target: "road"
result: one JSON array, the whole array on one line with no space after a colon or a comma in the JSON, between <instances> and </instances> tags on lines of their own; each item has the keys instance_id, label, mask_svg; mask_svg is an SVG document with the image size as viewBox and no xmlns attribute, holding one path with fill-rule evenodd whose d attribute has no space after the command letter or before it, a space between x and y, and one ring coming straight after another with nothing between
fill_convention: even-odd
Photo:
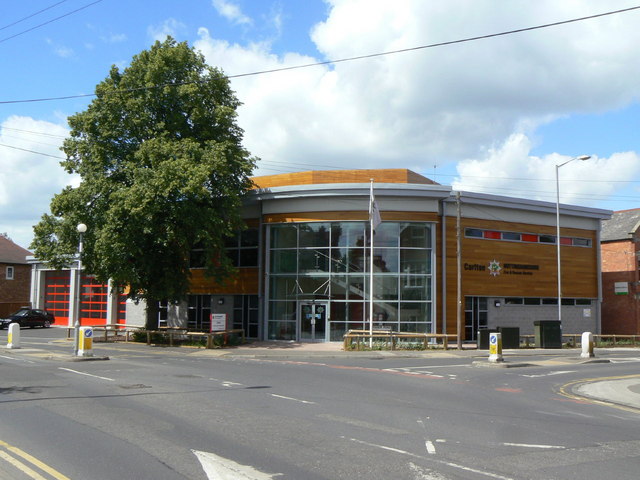
<instances>
[{"instance_id":1,"label":"road","mask_svg":"<svg viewBox=\"0 0 640 480\"><path fill-rule=\"evenodd\" d=\"M540 357L532 365L519 368L490 368L473 365L479 358L450 354L410 357L388 355L315 355L219 356L217 351L151 347L129 344L95 344L96 357L108 356L110 360L70 361L71 345L63 340L64 329L23 329L21 350L0 350L0 479L22 480L31 478L82 480L161 479L405 479L450 480L500 479L564 480L604 478L637 479L640 462L640 416L637 410L595 403L576 394L580 381L640 374L640 350L607 352L606 357L615 363L579 363L560 356ZM529 362L532 357L509 357L509 362ZM0 333L0 345L6 345L6 331Z\"/></svg>"}]
</instances>

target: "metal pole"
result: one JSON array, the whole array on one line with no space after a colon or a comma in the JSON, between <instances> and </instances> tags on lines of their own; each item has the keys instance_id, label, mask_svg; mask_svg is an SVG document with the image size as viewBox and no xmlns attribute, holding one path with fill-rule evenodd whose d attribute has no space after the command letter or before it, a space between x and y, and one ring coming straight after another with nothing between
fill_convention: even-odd
<instances>
[{"instance_id":1,"label":"metal pole","mask_svg":"<svg viewBox=\"0 0 640 480\"><path fill-rule=\"evenodd\" d=\"M374 251L373 242L374 228L372 215L371 211L369 220L370 230L370 262L369 268L370 278L369 301L369 328L370 332L369 343L370 348L372 348L373 330L373 277L374 257L373 259ZM373 178L370 184L370 211L373 207L372 203L373 197Z\"/></svg>"},{"instance_id":2,"label":"metal pole","mask_svg":"<svg viewBox=\"0 0 640 480\"><path fill-rule=\"evenodd\" d=\"M83 235L86 230L86 225L80 223L77 228L79 235L78 255L76 288L74 302L76 306L74 310L75 321L74 322L74 342L73 355L78 356L78 339L80 323L81 292L81 281L82 263L83 241Z\"/></svg>"},{"instance_id":3,"label":"metal pole","mask_svg":"<svg viewBox=\"0 0 640 480\"><path fill-rule=\"evenodd\" d=\"M461 210L460 191L456 192L457 210L456 236L457 242L457 250L456 254L457 258L457 290L456 319L457 341L457 349L462 351L462 284L461 273L462 275L461 266Z\"/></svg>"},{"instance_id":4,"label":"metal pole","mask_svg":"<svg viewBox=\"0 0 640 480\"><path fill-rule=\"evenodd\" d=\"M558 312L558 320L562 321L562 291L561 268L561 248L560 225L560 206L559 183L559 168L575 160L585 161L592 157L588 155L583 155L572 158L569 160L555 166L556 182L556 234L557 256L557 280Z\"/></svg>"},{"instance_id":5,"label":"metal pole","mask_svg":"<svg viewBox=\"0 0 640 480\"><path fill-rule=\"evenodd\" d=\"M559 178L559 169L561 165L555 165L556 183L556 233L557 255L557 297L558 320L561 321L562 309L562 294L561 271L561 260L560 219L560 215Z\"/></svg>"}]
</instances>

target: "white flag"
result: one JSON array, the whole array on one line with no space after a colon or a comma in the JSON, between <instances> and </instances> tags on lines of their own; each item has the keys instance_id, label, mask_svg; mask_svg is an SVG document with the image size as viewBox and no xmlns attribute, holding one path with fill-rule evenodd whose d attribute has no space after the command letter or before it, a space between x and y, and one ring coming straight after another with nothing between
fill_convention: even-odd
<instances>
[{"instance_id":1,"label":"white flag","mask_svg":"<svg viewBox=\"0 0 640 480\"><path fill-rule=\"evenodd\" d=\"M374 197L373 192L373 181L371 184L370 198L369 219L372 225L372 228L375 230L380 223L382 222L379 209Z\"/></svg>"}]
</instances>

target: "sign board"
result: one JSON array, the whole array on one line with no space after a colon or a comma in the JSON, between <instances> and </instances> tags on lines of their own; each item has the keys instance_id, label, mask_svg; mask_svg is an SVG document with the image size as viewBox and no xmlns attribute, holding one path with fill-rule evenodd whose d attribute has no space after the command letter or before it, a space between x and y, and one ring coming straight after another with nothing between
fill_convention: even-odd
<instances>
[{"instance_id":1,"label":"sign board","mask_svg":"<svg viewBox=\"0 0 640 480\"><path fill-rule=\"evenodd\" d=\"M210 332L220 331L225 331L227 328L227 314L211 314L211 327Z\"/></svg>"},{"instance_id":2,"label":"sign board","mask_svg":"<svg viewBox=\"0 0 640 480\"><path fill-rule=\"evenodd\" d=\"M614 286L615 295L628 295L629 291L628 284L628 282L616 282L615 281Z\"/></svg>"}]
</instances>

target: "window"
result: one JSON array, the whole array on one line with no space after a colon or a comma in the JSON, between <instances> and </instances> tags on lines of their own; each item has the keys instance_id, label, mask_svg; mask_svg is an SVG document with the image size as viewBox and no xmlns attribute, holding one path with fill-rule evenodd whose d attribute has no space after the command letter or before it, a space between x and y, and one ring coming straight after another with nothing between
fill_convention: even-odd
<instances>
[{"instance_id":1,"label":"window","mask_svg":"<svg viewBox=\"0 0 640 480\"><path fill-rule=\"evenodd\" d=\"M507 297L509 298L505 298L505 305L522 305L523 303L523 298Z\"/></svg>"},{"instance_id":2,"label":"window","mask_svg":"<svg viewBox=\"0 0 640 480\"><path fill-rule=\"evenodd\" d=\"M540 235L539 238L539 242L542 243L550 243L555 244L556 240L556 237L552 235Z\"/></svg>"},{"instance_id":3,"label":"window","mask_svg":"<svg viewBox=\"0 0 640 480\"><path fill-rule=\"evenodd\" d=\"M521 241L521 235L520 233L510 232L503 232L502 235L502 239L504 240L517 241Z\"/></svg>"},{"instance_id":4,"label":"window","mask_svg":"<svg viewBox=\"0 0 640 480\"><path fill-rule=\"evenodd\" d=\"M7 266L6 269L6 280L13 280L14 278L14 267L12 266Z\"/></svg>"},{"instance_id":5,"label":"window","mask_svg":"<svg viewBox=\"0 0 640 480\"><path fill-rule=\"evenodd\" d=\"M483 231L479 229L467 228L465 230L465 236L469 237L482 238L483 236Z\"/></svg>"},{"instance_id":6,"label":"window","mask_svg":"<svg viewBox=\"0 0 640 480\"><path fill-rule=\"evenodd\" d=\"M241 231L237 236L227 239L225 251L227 255L231 260L232 264L237 267L254 267L258 266L258 249L259 233L257 228L249 228Z\"/></svg>"}]
</instances>

